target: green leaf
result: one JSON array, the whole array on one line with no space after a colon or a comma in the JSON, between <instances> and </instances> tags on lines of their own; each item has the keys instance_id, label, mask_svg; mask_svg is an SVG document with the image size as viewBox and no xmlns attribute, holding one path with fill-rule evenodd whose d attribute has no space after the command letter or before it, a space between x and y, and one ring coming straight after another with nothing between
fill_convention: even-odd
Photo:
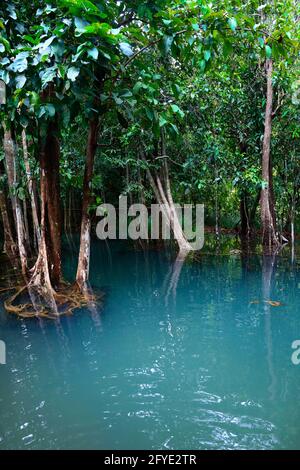
<instances>
[{"instance_id":1,"label":"green leaf","mask_svg":"<svg viewBox=\"0 0 300 470\"><path fill-rule=\"evenodd\" d=\"M128 57L132 56L133 55L133 51L130 45L131 44L129 44L125 42L121 42L119 45L120 49L121 49L122 53Z\"/></svg>"},{"instance_id":2,"label":"green leaf","mask_svg":"<svg viewBox=\"0 0 300 470\"><path fill-rule=\"evenodd\" d=\"M119 105L123 104L123 100L115 93L113 95L114 100L117 105Z\"/></svg>"},{"instance_id":3,"label":"green leaf","mask_svg":"<svg viewBox=\"0 0 300 470\"><path fill-rule=\"evenodd\" d=\"M270 46L268 45L265 46L266 57L269 59L272 57L272 50Z\"/></svg>"},{"instance_id":4,"label":"green leaf","mask_svg":"<svg viewBox=\"0 0 300 470\"><path fill-rule=\"evenodd\" d=\"M171 108L172 110L175 114L179 114L181 116L179 117L184 117L184 112L178 107L179 106L175 104L171 104Z\"/></svg>"},{"instance_id":5,"label":"green leaf","mask_svg":"<svg viewBox=\"0 0 300 470\"><path fill-rule=\"evenodd\" d=\"M122 98L128 98L133 96L131 91L128 89L123 89L125 90L121 90L119 93L119 96Z\"/></svg>"},{"instance_id":6,"label":"green leaf","mask_svg":"<svg viewBox=\"0 0 300 470\"><path fill-rule=\"evenodd\" d=\"M17 55L13 62L8 68L8 70L15 72L19 72L20 73L26 70L28 66L27 56L28 58L28 52L22 52L18 54Z\"/></svg>"},{"instance_id":7,"label":"green leaf","mask_svg":"<svg viewBox=\"0 0 300 470\"><path fill-rule=\"evenodd\" d=\"M166 125L168 121L162 116L159 116L159 126L162 127Z\"/></svg>"},{"instance_id":8,"label":"green leaf","mask_svg":"<svg viewBox=\"0 0 300 470\"><path fill-rule=\"evenodd\" d=\"M18 19L17 18L16 12L14 6L15 5L9 4L8 3L7 10L8 12L10 17L14 20Z\"/></svg>"},{"instance_id":9,"label":"green leaf","mask_svg":"<svg viewBox=\"0 0 300 470\"><path fill-rule=\"evenodd\" d=\"M203 73L206 67L206 61L203 59L202 59L199 64L200 68L200 69Z\"/></svg>"},{"instance_id":10,"label":"green leaf","mask_svg":"<svg viewBox=\"0 0 300 470\"><path fill-rule=\"evenodd\" d=\"M143 83L140 81L139 81L134 85L133 90L133 94L137 94L142 87L143 87Z\"/></svg>"},{"instance_id":11,"label":"green leaf","mask_svg":"<svg viewBox=\"0 0 300 470\"><path fill-rule=\"evenodd\" d=\"M0 70L0 80L4 81L5 84L8 84L10 79L9 74L7 70Z\"/></svg>"},{"instance_id":12,"label":"green leaf","mask_svg":"<svg viewBox=\"0 0 300 470\"><path fill-rule=\"evenodd\" d=\"M180 111L180 108L175 104L171 104L171 107L174 113L176 113Z\"/></svg>"},{"instance_id":13,"label":"green leaf","mask_svg":"<svg viewBox=\"0 0 300 470\"><path fill-rule=\"evenodd\" d=\"M104 49L99 49L99 51L103 57L104 57L109 60L111 60L111 58L110 54L103 50Z\"/></svg>"},{"instance_id":14,"label":"green leaf","mask_svg":"<svg viewBox=\"0 0 300 470\"><path fill-rule=\"evenodd\" d=\"M16 88L19 89L23 88L23 87L26 82L26 77L23 73L22 75L18 75L16 78Z\"/></svg>"},{"instance_id":15,"label":"green leaf","mask_svg":"<svg viewBox=\"0 0 300 470\"><path fill-rule=\"evenodd\" d=\"M30 102L33 106L37 106L40 102L40 98L39 94L35 92L31 92L30 95Z\"/></svg>"},{"instance_id":16,"label":"green leaf","mask_svg":"<svg viewBox=\"0 0 300 470\"><path fill-rule=\"evenodd\" d=\"M237 22L235 18L231 18L228 20L228 24L231 30L234 31L236 30L237 26Z\"/></svg>"},{"instance_id":17,"label":"green leaf","mask_svg":"<svg viewBox=\"0 0 300 470\"><path fill-rule=\"evenodd\" d=\"M55 114L55 106L53 104L49 103L44 106L47 114L48 114L49 117L53 117Z\"/></svg>"},{"instance_id":18,"label":"green leaf","mask_svg":"<svg viewBox=\"0 0 300 470\"><path fill-rule=\"evenodd\" d=\"M211 51L209 50L205 50L204 53L204 58L206 62L208 62L211 56Z\"/></svg>"},{"instance_id":19,"label":"green leaf","mask_svg":"<svg viewBox=\"0 0 300 470\"><path fill-rule=\"evenodd\" d=\"M165 54L168 54L172 45L174 38L173 36L169 36L165 35L163 39L163 50Z\"/></svg>"},{"instance_id":20,"label":"green leaf","mask_svg":"<svg viewBox=\"0 0 300 470\"><path fill-rule=\"evenodd\" d=\"M154 114L152 110L153 109L151 109L147 107L145 109L146 115L150 121L153 121L154 119Z\"/></svg>"},{"instance_id":21,"label":"green leaf","mask_svg":"<svg viewBox=\"0 0 300 470\"><path fill-rule=\"evenodd\" d=\"M85 32L85 28L90 24L87 21L81 18L77 17L75 17L74 21L76 30L76 34L79 35Z\"/></svg>"},{"instance_id":22,"label":"green leaf","mask_svg":"<svg viewBox=\"0 0 300 470\"><path fill-rule=\"evenodd\" d=\"M179 135L179 131L176 125L172 123L170 123L170 125L174 132L178 135Z\"/></svg>"},{"instance_id":23,"label":"green leaf","mask_svg":"<svg viewBox=\"0 0 300 470\"><path fill-rule=\"evenodd\" d=\"M82 34L89 34L96 35L107 38L108 36L112 41L112 36L109 36L111 29L110 25L107 23L103 23L98 22L90 24L89 24L82 30L76 30L76 35L79 36ZM115 38L117 38L116 35Z\"/></svg>"},{"instance_id":24,"label":"green leaf","mask_svg":"<svg viewBox=\"0 0 300 470\"><path fill-rule=\"evenodd\" d=\"M0 43L4 45L6 50L10 51L11 49L9 41L0 35Z\"/></svg>"},{"instance_id":25,"label":"green leaf","mask_svg":"<svg viewBox=\"0 0 300 470\"><path fill-rule=\"evenodd\" d=\"M43 88L47 83L52 82L56 75L56 67L50 67L40 72L39 76L40 76L42 83Z\"/></svg>"},{"instance_id":26,"label":"green leaf","mask_svg":"<svg viewBox=\"0 0 300 470\"><path fill-rule=\"evenodd\" d=\"M73 66L69 68L67 74L67 78L72 81L75 81L78 76L80 72L81 71L77 68Z\"/></svg>"},{"instance_id":27,"label":"green leaf","mask_svg":"<svg viewBox=\"0 0 300 470\"><path fill-rule=\"evenodd\" d=\"M96 61L98 59L98 55L99 53L97 48L96 47L92 47L94 48L88 50L87 53L88 57L90 57Z\"/></svg>"}]
</instances>

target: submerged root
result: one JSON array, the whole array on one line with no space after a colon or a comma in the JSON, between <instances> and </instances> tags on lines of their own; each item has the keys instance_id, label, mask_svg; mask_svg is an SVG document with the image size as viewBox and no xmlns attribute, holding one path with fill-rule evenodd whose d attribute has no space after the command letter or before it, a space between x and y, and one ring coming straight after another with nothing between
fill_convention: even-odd
<instances>
[{"instance_id":1,"label":"submerged root","mask_svg":"<svg viewBox=\"0 0 300 470\"><path fill-rule=\"evenodd\" d=\"M52 302L52 295L55 302L55 310L51 309L49 311L49 303L47 297L40 291L32 293L32 287L28 286L19 286L12 288L2 289L6 292L13 289L15 291L9 298L4 301L4 306L7 312L18 316L22 318L32 318L34 317L52 319L56 320L63 315L71 315L75 309L81 308L97 302L101 299L101 295L97 296L91 293L87 297L86 293L82 294L80 290L67 284L62 284L61 288L57 291L52 291L51 296L51 304Z\"/></svg>"}]
</instances>

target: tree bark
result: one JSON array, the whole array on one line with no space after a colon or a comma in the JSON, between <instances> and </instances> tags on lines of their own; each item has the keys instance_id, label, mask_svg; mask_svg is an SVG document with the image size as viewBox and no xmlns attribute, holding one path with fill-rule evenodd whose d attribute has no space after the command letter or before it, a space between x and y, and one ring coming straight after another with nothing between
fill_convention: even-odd
<instances>
[{"instance_id":1,"label":"tree bark","mask_svg":"<svg viewBox=\"0 0 300 470\"><path fill-rule=\"evenodd\" d=\"M29 252L29 256L31 253L31 247L29 242L30 238L29 226L28 219L27 201L25 197L23 200L23 211L24 225L25 237L27 241L28 241L27 246Z\"/></svg>"},{"instance_id":2,"label":"tree bark","mask_svg":"<svg viewBox=\"0 0 300 470\"><path fill-rule=\"evenodd\" d=\"M272 59L267 59L266 62L267 86L264 134L262 156L262 179L264 183L261 192L260 204L261 208L262 240L263 246L267 248L271 251L279 245L276 230L276 224L272 178L271 147L272 119L273 91L272 75L273 71L273 66Z\"/></svg>"},{"instance_id":3,"label":"tree bark","mask_svg":"<svg viewBox=\"0 0 300 470\"><path fill-rule=\"evenodd\" d=\"M241 236L244 237L248 237L250 233L250 221L248 203L248 199L247 194L244 190L241 195L240 204L240 210L241 230Z\"/></svg>"},{"instance_id":4,"label":"tree bark","mask_svg":"<svg viewBox=\"0 0 300 470\"><path fill-rule=\"evenodd\" d=\"M82 292L86 292L89 274L90 256L90 242L91 220L89 212L89 204L90 206L92 192L91 187L91 183L93 172L95 155L97 148L97 142L99 121L99 117L95 117L89 121L89 127L87 144L85 169L83 185L83 192L82 215L81 224L80 245L76 278L76 282L79 288Z\"/></svg>"},{"instance_id":5,"label":"tree bark","mask_svg":"<svg viewBox=\"0 0 300 470\"><path fill-rule=\"evenodd\" d=\"M38 255L37 260L33 269L33 274L29 285L42 292L44 297L51 298L53 289L57 289L60 284L62 276L61 265L61 228L60 205L59 166L60 153L56 122L51 122L47 124L46 135L42 137L39 135L40 173L41 213L40 240ZM50 304L54 305L52 298Z\"/></svg>"},{"instance_id":6,"label":"tree bark","mask_svg":"<svg viewBox=\"0 0 300 470\"><path fill-rule=\"evenodd\" d=\"M30 198L31 208L32 214L33 224L35 239L35 246L38 247L40 240L40 230L36 200L34 192L33 183L29 160L28 155L28 150L26 133L25 128L22 132L22 138L23 154L26 174L28 186L28 190Z\"/></svg>"},{"instance_id":7,"label":"tree bark","mask_svg":"<svg viewBox=\"0 0 300 470\"><path fill-rule=\"evenodd\" d=\"M165 219L170 227L178 244L180 253L185 253L191 251L192 247L186 238L179 220L172 195L169 174L168 165L166 160L164 135L162 134L161 156L164 157L164 161L162 174L162 178L157 174L153 177L150 170L147 167L147 176L157 201L161 206ZM141 152L141 156L145 161L145 158Z\"/></svg>"},{"instance_id":8,"label":"tree bark","mask_svg":"<svg viewBox=\"0 0 300 470\"><path fill-rule=\"evenodd\" d=\"M25 233L23 216L20 201L15 192L18 183L17 174L16 147L12 128L8 129L4 124L4 137L3 142L8 182L10 189L10 194L16 227L17 239L22 272L25 277L27 274L27 255L25 237Z\"/></svg>"},{"instance_id":9,"label":"tree bark","mask_svg":"<svg viewBox=\"0 0 300 470\"><path fill-rule=\"evenodd\" d=\"M46 240L49 265L49 269L51 282L54 288L58 287L60 283L62 275L61 264L61 224L60 201L60 184L59 175L60 153L58 135L58 131L56 122L50 122L48 126L46 138L43 144L44 147L41 153L41 171L44 175L43 181L46 188L43 192L45 199L45 218Z\"/></svg>"},{"instance_id":10,"label":"tree bark","mask_svg":"<svg viewBox=\"0 0 300 470\"><path fill-rule=\"evenodd\" d=\"M49 261L50 257L48 252L47 241L48 235L47 231L48 219L48 203L49 191L48 172L49 164L47 160L49 156L46 152L46 145L42 145L40 149L40 167L41 171L40 182L41 204L41 214L40 235L41 233L38 256L32 271L32 275L28 286L28 290L33 304L38 309L40 304L40 300L49 307L50 311L55 314L58 314L54 294L55 294L50 276Z\"/></svg>"},{"instance_id":11,"label":"tree bark","mask_svg":"<svg viewBox=\"0 0 300 470\"><path fill-rule=\"evenodd\" d=\"M15 257L17 254L18 249L14 239L10 222L10 218L8 212L7 201L4 189L0 186L0 209L2 218L3 226L4 238L3 251L10 257L8 258ZM4 174L5 169L2 160L0 163L0 176L1 178Z\"/></svg>"}]
</instances>

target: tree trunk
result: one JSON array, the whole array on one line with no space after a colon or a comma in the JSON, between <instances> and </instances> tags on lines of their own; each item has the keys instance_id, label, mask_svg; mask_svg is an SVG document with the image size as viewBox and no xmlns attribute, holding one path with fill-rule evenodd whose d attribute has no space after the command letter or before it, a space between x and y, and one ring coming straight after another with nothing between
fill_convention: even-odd
<instances>
[{"instance_id":1,"label":"tree trunk","mask_svg":"<svg viewBox=\"0 0 300 470\"><path fill-rule=\"evenodd\" d=\"M294 196L292 200L291 215L291 246L292 244L291 253L291 259L293 264L295 261L295 200Z\"/></svg>"},{"instance_id":2,"label":"tree trunk","mask_svg":"<svg viewBox=\"0 0 300 470\"><path fill-rule=\"evenodd\" d=\"M267 91L266 102L265 119L263 145L262 158L262 178L264 185L261 191L261 196L260 200L261 210L262 238L263 247L268 247L270 251L279 245L276 230L276 225L273 188L272 179L272 168L270 152L271 144L272 122L273 87L272 80L273 64L271 59L267 59L266 62L267 84Z\"/></svg>"},{"instance_id":3,"label":"tree trunk","mask_svg":"<svg viewBox=\"0 0 300 470\"><path fill-rule=\"evenodd\" d=\"M3 250L10 258L16 256L18 249L14 240L12 233L8 211L7 204L6 196L4 191L0 186L0 208L2 219L3 224L4 240ZM3 176L1 171L0 176Z\"/></svg>"},{"instance_id":4,"label":"tree trunk","mask_svg":"<svg viewBox=\"0 0 300 470\"><path fill-rule=\"evenodd\" d=\"M40 159L41 217L40 241L38 257L33 270L33 276L30 284L39 290L38 282L42 283L40 287L46 293L45 297L51 297L52 288L57 289L60 284L62 276L61 267L61 228L60 205L59 168L59 160L60 156L59 143L57 135L57 126L55 122L48 123L45 137L39 139ZM51 299L51 305L53 304Z\"/></svg>"},{"instance_id":5,"label":"tree trunk","mask_svg":"<svg viewBox=\"0 0 300 470\"><path fill-rule=\"evenodd\" d=\"M158 185L162 200L166 204L169 209L170 224L179 247L179 252L189 252L192 248L190 244L186 238L179 220L174 203L171 189L169 173L168 164L166 158L164 158L164 162L163 171L165 186L165 194L158 178ZM161 137L161 150L162 156L166 157L166 150L165 135L162 130Z\"/></svg>"},{"instance_id":6,"label":"tree trunk","mask_svg":"<svg viewBox=\"0 0 300 470\"><path fill-rule=\"evenodd\" d=\"M89 274L90 256L90 242L91 220L89 212L89 207L91 200L92 191L91 190L91 183L94 165L94 161L97 148L97 143L99 119L100 118L96 117L90 120L89 125L88 138L87 142L86 157L85 169L83 185L83 192L82 215L81 224L80 245L77 270L76 278L76 282L79 288L82 292L86 292Z\"/></svg>"},{"instance_id":7,"label":"tree trunk","mask_svg":"<svg viewBox=\"0 0 300 470\"><path fill-rule=\"evenodd\" d=\"M18 180L17 179L16 147L12 130L5 127L4 124L4 138L3 142L8 182L10 188L10 192L13 212L16 226L17 240L22 272L25 277L27 274L27 256L25 238L25 233L23 216L20 201L15 192L17 187Z\"/></svg>"},{"instance_id":8,"label":"tree trunk","mask_svg":"<svg viewBox=\"0 0 300 470\"><path fill-rule=\"evenodd\" d=\"M32 215L34 232L35 240L35 246L38 247L40 240L40 229L38 215L35 195L34 193L33 182L28 155L28 150L26 133L25 128L22 132L22 138L23 154L25 166L27 180L28 186L28 190L30 197Z\"/></svg>"},{"instance_id":9,"label":"tree trunk","mask_svg":"<svg viewBox=\"0 0 300 470\"><path fill-rule=\"evenodd\" d=\"M51 122L48 126L47 133L42 153L41 164L41 170L44 174L45 178L44 182L45 186L46 206L45 216L46 238L47 249L49 264L49 269L51 282L54 288L58 287L60 283L62 275L61 266L61 224L60 201L60 188L59 173L60 153L59 142L57 134L57 126L55 122Z\"/></svg>"},{"instance_id":10,"label":"tree trunk","mask_svg":"<svg viewBox=\"0 0 300 470\"><path fill-rule=\"evenodd\" d=\"M33 305L38 309L41 303L40 301L42 298L42 305L46 304L52 313L57 314L57 309L52 282L51 283L49 264L50 264L47 243L48 207L49 185L49 174L48 176L49 162L46 161L49 157L46 152L47 145L42 145L40 152L40 163L41 175L40 179L41 205L41 211L40 240L38 257L32 271L32 275L28 285L28 289Z\"/></svg>"},{"instance_id":11,"label":"tree trunk","mask_svg":"<svg viewBox=\"0 0 300 470\"><path fill-rule=\"evenodd\" d=\"M25 197L23 200L23 210L24 224L24 228L25 238L27 241L27 248L30 256L31 254L30 238L29 226L28 219L27 202Z\"/></svg>"},{"instance_id":12,"label":"tree trunk","mask_svg":"<svg viewBox=\"0 0 300 470\"><path fill-rule=\"evenodd\" d=\"M248 237L250 233L250 221L249 216L248 199L247 194L244 190L243 192L240 201L240 212L241 228L241 232L240 232L242 237Z\"/></svg>"},{"instance_id":13,"label":"tree trunk","mask_svg":"<svg viewBox=\"0 0 300 470\"><path fill-rule=\"evenodd\" d=\"M186 238L179 220L172 195L167 161L166 161L164 136L162 133L162 146L161 151L164 162L162 176L162 180L158 174L154 178L149 170L147 167L147 176L149 181L158 203L161 207L166 221L170 227L178 244L180 253L190 252L193 249ZM141 156L145 161L145 158L141 152Z\"/></svg>"},{"instance_id":14,"label":"tree trunk","mask_svg":"<svg viewBox=\"0 0 300 470\"><path fill-rule=\"evenodd\" d=\"M249 214L249 224L251 229L253 229L254 224L255 220L256 211L258 206L260 202L261 191L259 191L258 190L257 195L253 204L251 210Z\"/></svg>"}]
</instances>

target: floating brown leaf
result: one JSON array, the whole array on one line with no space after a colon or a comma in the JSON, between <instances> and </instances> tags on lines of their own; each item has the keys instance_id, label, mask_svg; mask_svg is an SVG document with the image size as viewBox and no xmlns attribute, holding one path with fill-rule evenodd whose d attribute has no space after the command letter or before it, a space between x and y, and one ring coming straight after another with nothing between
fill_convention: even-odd
<instances>
[{"instance_id":1,"label":"floating brown leaf","mask_svg":"<svg viewBox=\"0 0 300 470\"><path fill-rule=\"evenodd\" d=\"M265 302L274 307L282 306L282 303L279 301L266 300Z\"/></svg>"}]
</instances>

